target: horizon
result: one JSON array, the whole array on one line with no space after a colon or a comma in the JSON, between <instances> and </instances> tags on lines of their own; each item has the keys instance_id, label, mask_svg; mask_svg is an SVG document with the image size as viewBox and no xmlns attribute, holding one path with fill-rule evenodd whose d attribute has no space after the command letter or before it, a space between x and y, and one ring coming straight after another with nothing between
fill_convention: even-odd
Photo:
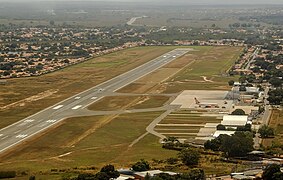
<instances>
[{"instance_id":1,"label":"horizon","mask_svg":"<svg viewBox=\"0 0 283 180\"><path fill-rule=\"evenodd\" d=\"M184 0L177 0L173 2L168 0L8 0L0 0L0 2L5 3L18 3L20 2L24 3L35 2L41 3L48 2L61 2L65 3L72 2L97 2L101 3L106 2L113 2L118 3L116 2L127 3L162 3L167 5L172 4L172 5L177 4L199 5L283 5L283 1L279 0L268 0L270 1L262 0L249 0L251 1L238 0L237 2L233 1L229 2L224 0L190 0L189 2Z\"/></svg>"}]
</instances>

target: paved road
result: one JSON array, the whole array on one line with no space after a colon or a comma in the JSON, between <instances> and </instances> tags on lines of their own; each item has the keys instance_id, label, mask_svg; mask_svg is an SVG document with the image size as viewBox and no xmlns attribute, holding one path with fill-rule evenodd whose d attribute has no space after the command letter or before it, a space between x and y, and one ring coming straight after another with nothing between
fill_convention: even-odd
<instances>
[{"instance_id":1,"label":"paved road","mask_svg":"<svg viewBox=\"0 0 283 180\"><path fill-rule=\"evenodd\" d=\"M39 112L31 116L11 125L0 130L0 153L18 145L25 140L53 126L66 118L80 116L84 116L87 111L86 107L104 97L110 94L140 78L146 75L171 62L177 58L184 55L192 49L176 49L161 56L132 70L118 76L94 87L69 98L57 104Z\"/></svg>"},{"instance_id":2,"label":"paved road","mask_svg":"<svg viewBox=\"0 0 283 180\"><path fill-rule=\"evenodd\" d=\"M249 70L251 65L251 62L252 64L255 60L255 59L257 56L260 50L259 46L257 49L256 47L256 49L251 56L247 65L246 64L245 70Z\"/></svg>"},{"instance_id":3,"label":"paved road","mask_svg":"<svg viewBox=\"0 0 283 180\"><path fill-rule=\"evenodd\" d=\"M139 17L134 17L129 20L126 24L131 26L132 25L134 24L136 20L148 17L146 16L141 16Z\"/></svg>"}]
</instances>

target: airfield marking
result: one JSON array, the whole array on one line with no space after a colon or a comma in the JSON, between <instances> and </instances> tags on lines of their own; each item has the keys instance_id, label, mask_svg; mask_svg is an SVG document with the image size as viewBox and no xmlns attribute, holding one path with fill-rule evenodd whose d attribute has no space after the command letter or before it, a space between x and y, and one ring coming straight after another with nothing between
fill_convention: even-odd
<instances>
[{"instance_id":1,"label":"airfield marking","mask_svg":"<svg viewBox=\"0 0 283 180\"><path fill-rule=\"evenodd\" d=\"M3 140L9 137L10 136L6 136L2 138L0 139Z\"/></svg>"},{"instance_id":2,"label":"airfield marking","mask_svg":"<svg viewBox=\"0 0 283 180\"><path fill-rule=\"evenodd\" d=\"M57 121L58 120L48 120L45 122L49 123L53 123Z\"/></svg>"},{"instance_id":3,"label":"airfield marking","mask_svg":"<svg viewBox=\"0 0 283 180\"><path fill-rule=\"evenodd\" d=\"M72 110L76 110L80 108L81 106L82 108L82 105L78 105L74 107L73 106Z\"/></svg>"},{"instance_id":4,"label":"airfield marking","mask_svg":"<svg viewBox=\"0 0 283 180\"><path fill-rule=\"evenodd\" d=\"M16 134L20 132L22 130L19 130L15 132L13 133Z\"/></svg>"},{"instance_id":5,"label":"airfield marking","mask_svg":"<svg viewBox=\"0 0 283 180\"><path fill-rule=\"evenodd\" d=\"M63 105L59 105L55 107L54 106L53 110L57 110L63 107Z\"/></svg>"},{"instance_id":6,"label":"airfield marking","mask_svg":"<svg viewBox=\"0 0 283 180\"><path fill-rule=\"evenodd\" d=\"M21 135L17 135L16 138L24 138L28 136L27 134L19 134Z\"/></svg>"}]
</instances>

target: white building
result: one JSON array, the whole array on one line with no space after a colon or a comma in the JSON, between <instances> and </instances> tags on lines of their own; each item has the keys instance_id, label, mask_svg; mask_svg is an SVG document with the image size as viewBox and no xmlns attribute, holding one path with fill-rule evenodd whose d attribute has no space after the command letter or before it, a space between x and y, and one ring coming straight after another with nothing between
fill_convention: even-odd
<instances>
[{"instance_id":1,"label":"white building","mask_svg":"<svg viewBox=\"0 0 283 180\"><path fill-rule=\"evenodd\" d=\"M248 116L246 115L225 115L224 114L223 119L221 122L222 125L227 126L236 127L241 126L245 126L248 122Z\"/></svg>"},{"instance_id":2,"label":"white building","mask_svg":"<svg viewBox=\"0 0 283 180\"><path fill-rule=\"evenodd\" d=\"M221 135L229 135L230 136L234 134L236 132L234 131L229 131L221 130L217 130L213 135L214 138L216 138Z\"/></svg>"}]
</instances>

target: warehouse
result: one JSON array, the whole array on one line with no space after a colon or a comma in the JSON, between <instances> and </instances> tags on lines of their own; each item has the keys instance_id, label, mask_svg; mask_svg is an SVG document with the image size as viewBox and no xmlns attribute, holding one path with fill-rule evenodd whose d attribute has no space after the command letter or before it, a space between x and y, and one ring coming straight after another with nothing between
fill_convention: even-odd
<instances>
[{"instance_id":1,"label":"warehouse","mask_svg":"<svg viewBox=\"0 0 283 180\"><path fill-rule=\"evenodd\" d=\"M245 126L247 124L251 124L250 120L249 122L248 120L248 116L246 115L225 115L224 114L223 119L221 122L222 125L227 126L234 127Z\"/></svg>"}]
</instances>

